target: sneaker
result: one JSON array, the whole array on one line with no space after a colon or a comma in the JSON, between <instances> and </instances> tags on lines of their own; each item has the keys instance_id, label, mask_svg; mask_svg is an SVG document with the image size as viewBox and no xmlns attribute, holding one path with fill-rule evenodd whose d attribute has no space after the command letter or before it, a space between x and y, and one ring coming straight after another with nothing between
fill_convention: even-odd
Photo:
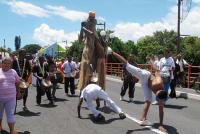
<instances>
[{"instance_id":1,"label":"sneaker","mask_svg":"<svg viewBox=\"0 0 200 134\"><path fill-rule=\"evenodd\" d=\"M133 98L129 98L129 102L133 102Z\"/></svg>"},{"instance_id":2,"label":"sneaker","mask_svg":"<svg viewBox=\"0 0 200 134\"><path fill-rule=\"evenodd\" d=\"M142 120L144 121L141 121L138 123L142 126L151 126L153 124L147 120Z\"/></svg>"},{"instance_id":3,"label":"sneaker","mask_svg":"<svg viewBox=\"0 0 200 134\"><path fill-rule=\"evenodd\" d=\"M120 113L119 115L120 119L125 119L126 117L127 116L123 113Z\"/></svg>"},{"instance_id":4,"label":"sneaker","mask_svg":"<svg viewBox=\"0 0 200 134\"><path fill-rule=\"evenodd\" d=\"M156 101L152 102L152 105L157 105L158 103L159 102Z\"/></svg>"},{"instance_id":5,"label":"sneaker","mask_svg":"<svg viewBox=\"0 0 200 134\"><path fill-rule=\"evenodd\" d=\"M123 101L124 100L123 96L120 96L120 101Z\"/></svg>"}]
</instances>

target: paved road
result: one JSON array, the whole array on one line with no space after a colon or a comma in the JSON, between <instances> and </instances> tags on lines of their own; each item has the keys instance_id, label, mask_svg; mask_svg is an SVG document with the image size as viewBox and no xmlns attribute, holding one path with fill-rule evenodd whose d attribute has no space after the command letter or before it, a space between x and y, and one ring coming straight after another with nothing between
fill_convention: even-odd
<instances>
[{"instance_id":1,"label":"paved road","mask_svg":"<svg viewBox=\"0 0 200 134\"><path fill-rule=\"evenodd\" d=\"M82 115L84 119L78 119L76 109L78 101L78 97L69 97L65 96L63 89L58 89L56 94L57 98L56 102L54 106L49 106L48 101L44 95L41 106L37 106L35 100L36 90L34 87L29 90L28 106L30 111L28 112L22 112L22 101L18 101L18 104L16 118L16 127L19 133L20 134L149 134L160 133L157 129L158 115L158 109L156 105L151 106L148 116L150 121L153 123L153 127L150 128L138 125L137 120L139 119L143 106L143 101L142 92L140 87L136 87L134 103L130 103L127 101L119 101L119 95L121 84L117 82L107 81L106 87L109 95L123 110L129 117L124 120L120 120L117 114L115 114L110 110L106 107L102 107L101 110L106 118L106 123L96 123L90 118L90 114L88 110L84 108L86 106L84 102L82 110ZM200 130L199 126L200 124L200 108L199 110L200 105L199 101L180 98L178 99L169 100L165 108L165 117L164 122L169 134L199 134ZM4 129L8 130L6 123L5 114L4 117ZM103 106L103 102L101 102L101 106ZM129 99L126 96L125 99Z\"/></svg>"}]
</instances>

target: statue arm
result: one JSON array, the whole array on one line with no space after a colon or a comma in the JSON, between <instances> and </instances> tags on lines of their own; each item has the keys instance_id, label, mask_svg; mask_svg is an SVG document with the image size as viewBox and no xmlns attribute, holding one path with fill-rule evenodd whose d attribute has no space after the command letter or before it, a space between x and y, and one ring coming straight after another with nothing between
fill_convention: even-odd
<instances>
[{"instance_id":1,"label":"statue arm","mask_svg":"<svg viewBox=\"0 0 200 134\"><path fill-rule=\"evenodd\" d=\"M121 62L125 64L127 63L127 60L123 57L115 52L112 52L113 56L115 57Z\"/></svg>"}]
</instances>

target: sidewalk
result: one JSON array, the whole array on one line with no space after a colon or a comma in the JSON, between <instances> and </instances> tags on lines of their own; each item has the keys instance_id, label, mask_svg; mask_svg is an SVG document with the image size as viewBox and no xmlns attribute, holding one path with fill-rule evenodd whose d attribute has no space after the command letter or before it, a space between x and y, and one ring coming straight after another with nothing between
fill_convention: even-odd
<instances>
[{"instance_id":1,"label":"sidewalk","mask_svg":"<svg viewBox=\"0 0 200 134\"><path fill-rule=\"evenodd\" d=\"M176 89L176 93L178 97L188 99L192 99L200 101L200 94L195 91L194 89L188 88L181 88L177 87ZM106 78L108 80L116 82L122 83L122 81L119 77L115 76L107 75ZM136 83L137 88L138 87L140 87L142 86L138 83Z\"/></svg>"}]
</instances>

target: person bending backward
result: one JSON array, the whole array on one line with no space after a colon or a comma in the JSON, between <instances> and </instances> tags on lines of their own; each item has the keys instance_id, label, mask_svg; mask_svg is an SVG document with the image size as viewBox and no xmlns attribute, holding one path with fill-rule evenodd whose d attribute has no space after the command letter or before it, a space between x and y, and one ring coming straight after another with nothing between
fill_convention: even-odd
<instances>
[{"instance_id":1,"label":"person bending backward","mask_svg":"<svg viewBox=\"0 0 200 134\"><path fill-rule=\"evenodd\" d=\"M147 118L147 114L151 103L152 95L152 91L159 99L159 116L160 120L159 129L161 131L166 132L166 130L163 126L164 109L163 111L164 104L163 101L166 97L167 99L167 94L163 89L163 83L158 70L157 69L155 75L151 74L152 73L144 69L141 69L132 65L131 65L120 55L114 52L113 53L111 49L109 53L114 55L117 59L126 64L126 67L127 71L128 71L137 78L138 78L141 84L142 89L144 93L144 107L140 121L141 126L142 125L144 125L148 124Z\"/></svg>"},{"instance_id":2,"label":"person bending backward","mask_svg":"<svg viewBox=\"0 0 200 134\"><path fill-rule=\"evenodd\" d=\"M99 99L103 99L108 105L115 113L119 114L120 119L122 119L126 118L125 114L122 111L110 98L106 92L98 85L96 84L98 80L98 78L93 76L90 80L90 84L89 84L81 91L81 95L79 101L79 103L77 109L78 113L78 117L81 118L80 109L81 111L81 106L83 102L84 99L87 105L87 106L92 113L94 117L95 121L104 121L105 119L105 118L96 108L93 104L92 102L97 100ZM97 107L98 109L98 106Z\"/></svg>"}]
</instances>

